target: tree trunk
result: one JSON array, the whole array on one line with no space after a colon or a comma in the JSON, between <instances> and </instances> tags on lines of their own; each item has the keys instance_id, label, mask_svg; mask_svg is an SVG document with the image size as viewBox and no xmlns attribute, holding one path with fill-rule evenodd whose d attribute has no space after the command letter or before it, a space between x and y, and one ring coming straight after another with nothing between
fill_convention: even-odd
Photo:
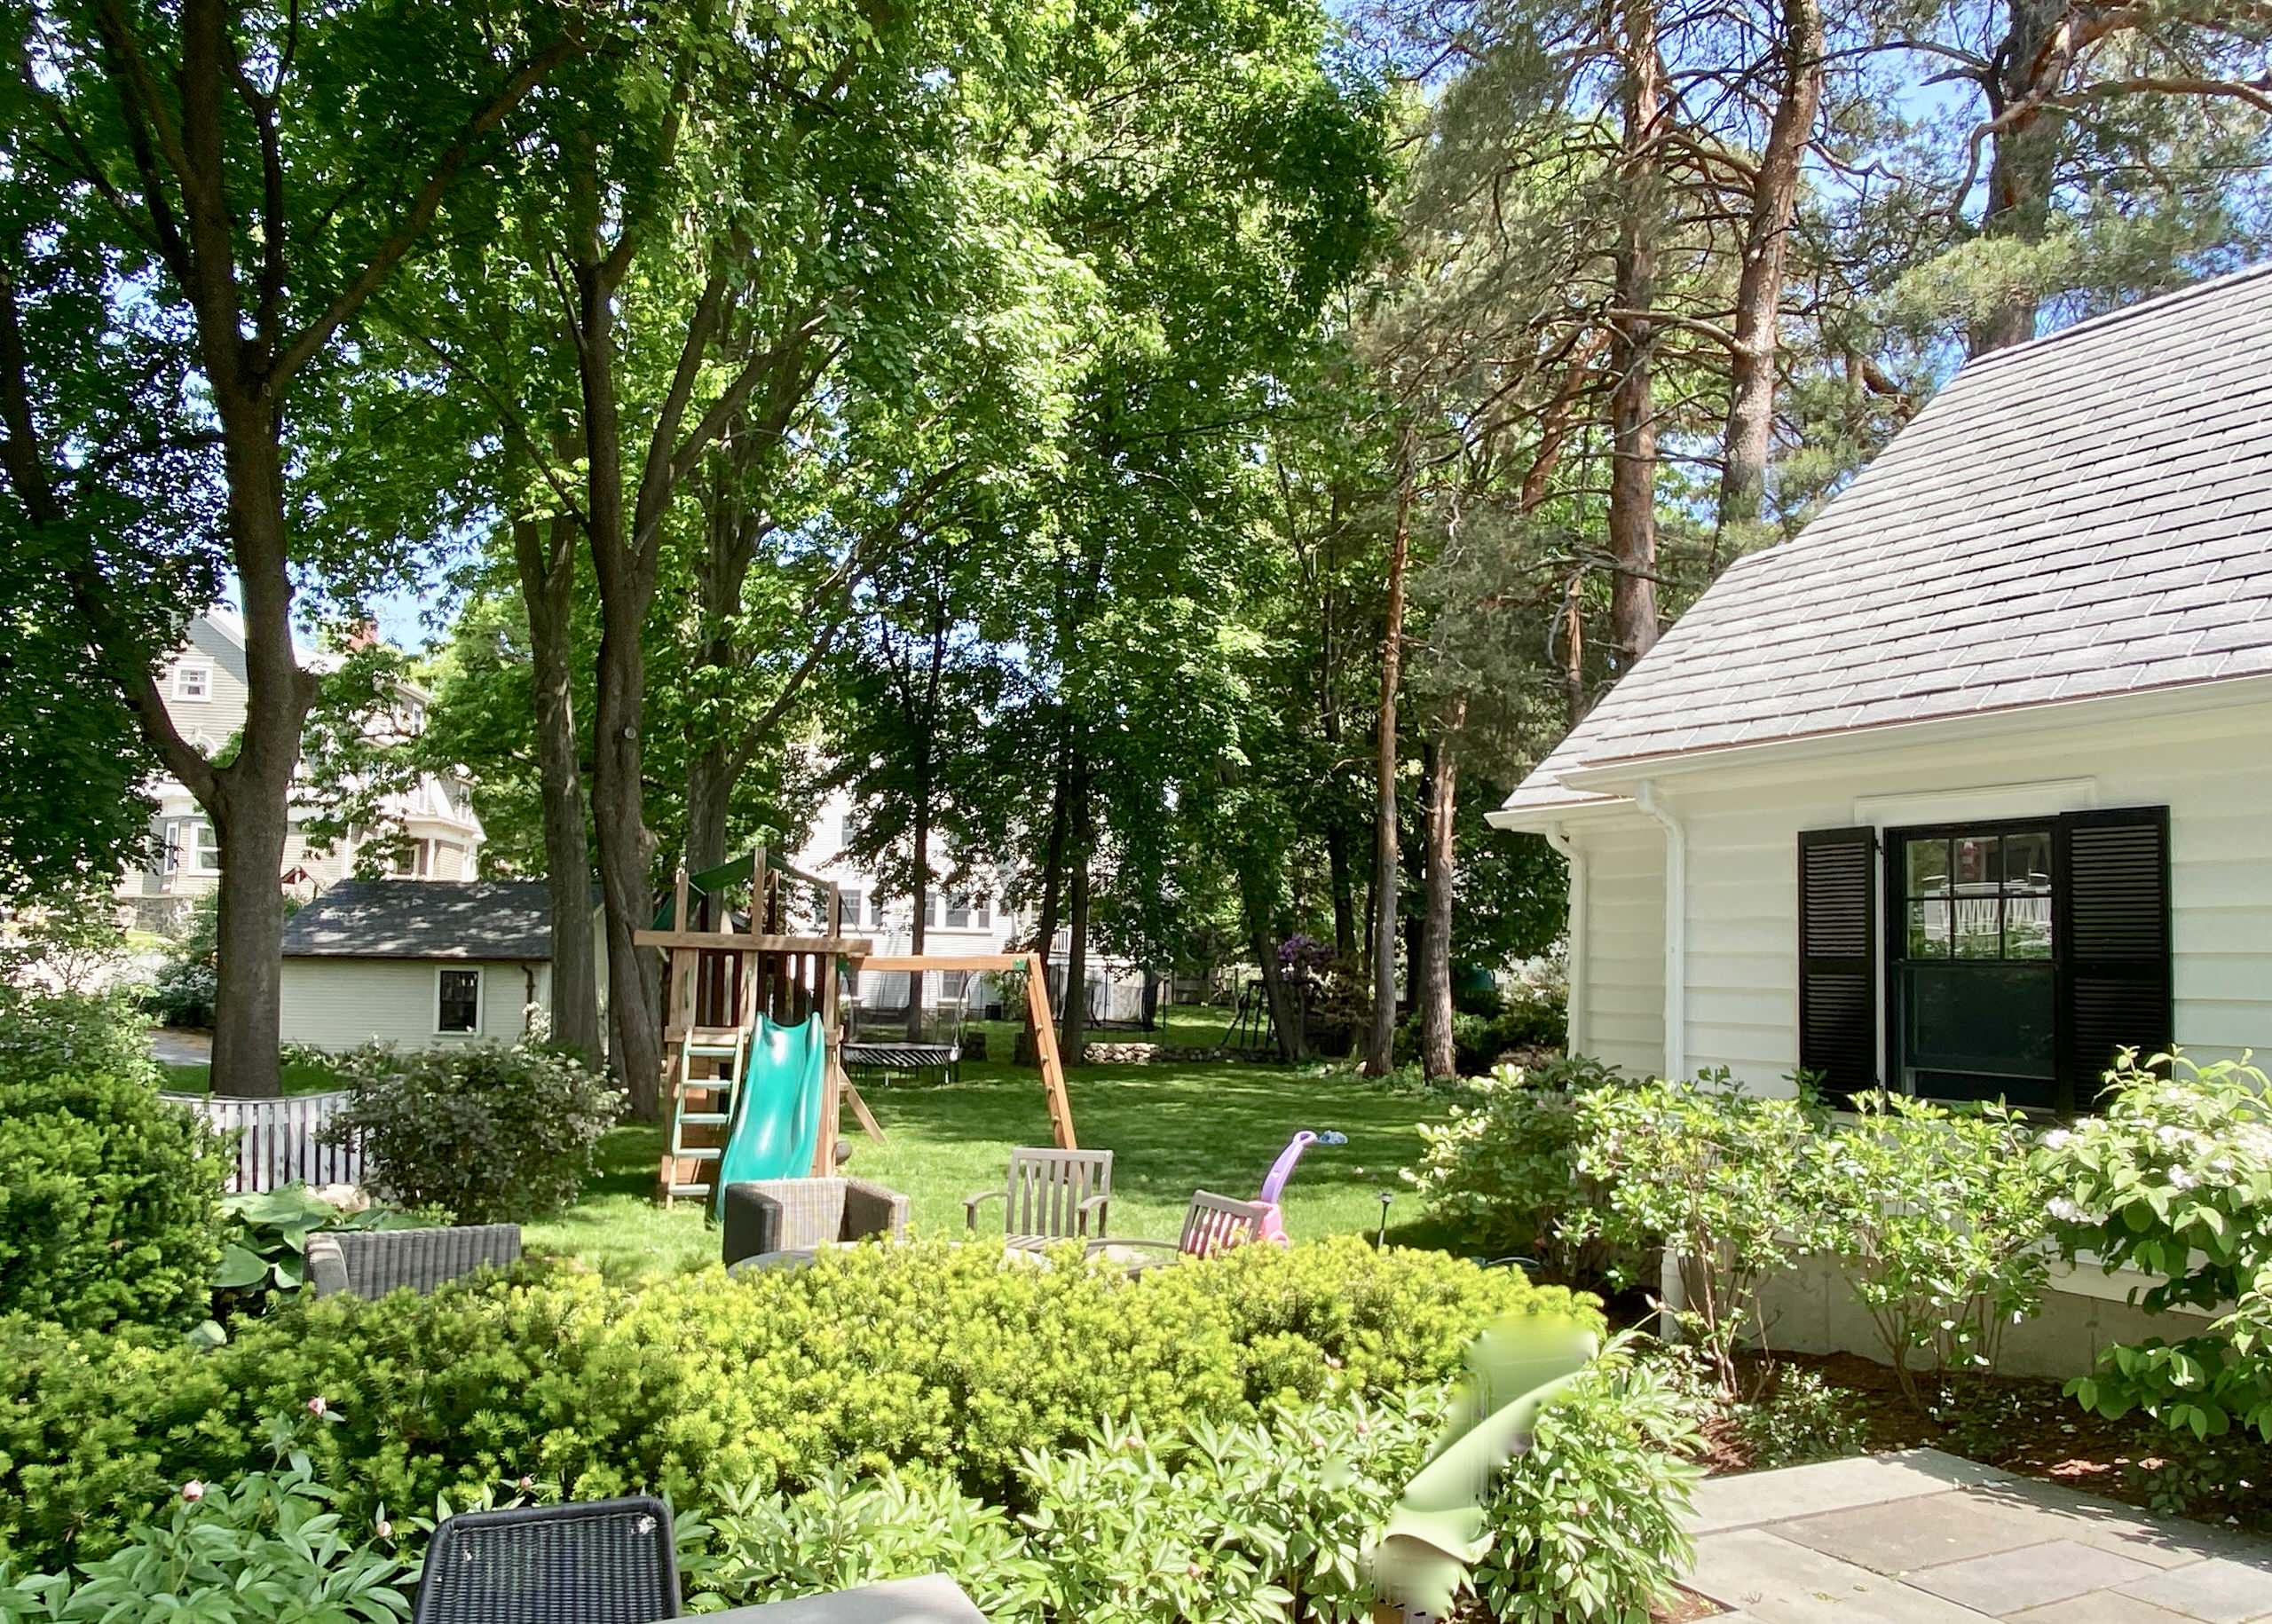
<instances>
[{"instance_id":1,"label":"tree trunk","mask_svg":"<svg viewBox=\"0 0 2272 1624\"><path fill-rule=\"evenodd\" d=\"M1437 741L1424 736L1421 749L1420 772L1416 798L1416 816L1422 837L1416 845L1406 846L1400 840L1400 920L1406 971L1402 989L1402 1007L1405 1013L1416 1013L1422 975L1426 887L1429 879L1431 849L1425 835L1429 808L1432 802Z\"/></svg>"},{"instance_id":2,"label":"tree trunk","mask_svg":"<svg viewBox=\"0 0 2272 1624\"><path fill-rule=\"evenodd\" d=\"M1061 764L1056 776L1044 859L1043 886L1032 948L1039 956L1045 979L1061 918L1064 857L1068 833L1068 772Z\"/></svg>"},{"instance_id":3,"label":"tree trunk","mask_svg":"<svg viewBox=\"0 0 2272 1624\"><path fill-rule=\"evenodd\" d=\"M1349 831L1336 816L1327 824L1325 838L1334 921L1335 952L1337 958L1353 958L1358 949L1353 862Z\"/></svg>"},{"instance_id":4,"label":"tree trunk","mask_svg":"<svg viewBox=\"0 0 2272 1624\"><path fill-rule=\"evenodd\" d=\"M1781 69L1775 109L1758 162L1738 282L1722 477L1716 535L1758 525L1763 514L1765 475L1771 445L1779 340L1779 314L1787 240L1795 213L1803 161L1812 130L1823 84L1824 24L1819 0L1783 0L1779 53Z\"/></svg>"},{"instance_id":5,"label":"tree trunk","mask_svg":"<svg viewBox=\"0 0 2272 1624\"><path fill-rule=\"evenodd\" d=\"M1397 704L1400 671L1405 583L1415 474L1413 431L1408 424L1399 456L1399 477L1386 587L1377 745L1375 879L1372 903L1373 1013L1363 1071L1369 1077L1384 1076L1392 1069L1397 998L1395 960L1398 939Z\"/></svg>"},{"instance_id":6,"label":"tree trunk","mask_svg":"<svg viewBox=\"0 0 2272 1624\"><path fill-rule=\"evenodd\" d=\"M1436 746L1432 790L1429 801L1428 845L1429 856L1422 948L1417 972L1422 1031L1421 1056L1424 1076L1432 1079L1456 1076L1458 1068L1453 1027L1451 949L1454 895L1456 874L1456 825L1459 734L1464 721L1468 700L1462 695L1451 700Z\"/></svg>"},{"instance_id":7,"label":"tree trunk","mask_svg":"<svg viewBox=\"0 0 2272 1624\"><path fill-rule=\"evenodd\" d=\"M1626 195L1615 267L1617 306L1629 314L1615 319L1609 360L1616 382L1612 401L1613 466L1607 518L1613 569L1611 635L1627 667L1653 648L1660 632L1656 583L1655 480L1658 457L1652 380L1653 325L1648 317L1655 295L1659 163L1656 150L1664 115L1665 83L1652 0L1627 0L1624 13L1625 73L1621 173Z\"/></svg>"},{"instance_id":8,"label":"tree trunk","mask_svg":"<svg viewBox=\"0 0 2272 1624\"><path fill-rule=\"evenodd\" d=\"M1253 900L1253 888L1242 883L1242 889L1249 949L1258 966L1272 1023L1278 1058L1287 1064L1298 1063L1306 1053L1303 1019L1279 959L1266 915Z\"/></svg>"},{"instance_id":9,"label":"tree trunk","mask_svg":"<svg viewBox=\"0 0 2272 1624\"><path fill-rule=\"evenodd\" d=\"M919 774L918 798L911 835L911 863L912 911L911 932L911 951L919 957L925 950L931 887L929 863L932 810L932 794L927 752L925 769ZM906 1029L910 1042L921 1041L921 1007L925 976L919 970L909 974Z\"/></svg>"},{"instance_id":10,"label":"tree trunk","mask_svg":"<svg viewBox=\"0 0 2272 1624\"><path fill-rule=\"evenodd\" d=\"M513 524L516 559L530 628L537 747L553 944L551 1023L554 1041L596 1064L602 1055L589 851L572 688L572 614L576 532L573 516L561 513L544 524L531 517Z\"/></svg>"},{"instance_id":11,"label":"tree trunk","mask_svg":"<svg viewBox=\"0 0 2272 1624\"><path fill-rule=\"evenodd\" d=\"M607 930L612 1060L628 1093L630 1110L642 1121L659 1117L663 1055L662 975L656 954L634 944L634 933L652 924L651 869L658 846L643 817L643 651L641 639L654 587L653 556L637 542L626 506L614 372L613 291L596 251L576 265L580 360L587 458L588 524L601 604L602 632L597 658L592 803Z\"/></svg>"},{"instance_id":12,"label":"tree trunk","mask_svg":"<svg viewBox=\"0 0 2272 1624\"><path fill-rule=\"evenodd\" d=\"M217 974L210 1075L214 1092L238 1097L272 1098L281 1094L279 1044L280 995L280 937L285 916L280 879L289 824L286 810L288 785L279 790L234 778L217 802L205 808L213 819L221 857L217 927Z\"/></svg>"},{"instance_id":13,"label":"tree trunk","mask_svg":"<svg viewBox=\"0 0 2272 1624\"><path fill-rule=\"evenodd\" d=\"M684 861L690 872L701 873L722 864L728 858L728 819L734 777L728 751L717 743L704 745L690 755L687 770Z\"/></svg>"},{"instance_id":14,"label":"tree trunk","mask_svg":"<svg viewBox=\"0 0 2272 1624\"><path fill-rule=\"evenodd\" d=\"M1994 133L1982 235L2031 245L2041 242L2047 230L2063 114L2043 107ZM2034 89L2051 35L2067 12L2063 0L2008 0L2008 29L1994 56L1995 72L1987 88L1992 117L2025 99ZM1976 356L2028 341L2034 337L2039 307L2032 289L2012 285L1968 334L1969 354Z\"/></svg>"},{"instance_id":15,"label":"tree trunk","mask_svg":"<svg viewBox=\"0 0 2272 1624\"><path fill-rule=\"evenodd\" d=\"M1094 836L1094 822L1085 754L1077 747L1072 753L1069 780L1070 824L1068 926L1069 938L1063 1010L1061 1013L1061 1051L1068 1063L1079 1064L1085 1045L1087 1014L1085 981L1087 965L1091 866Z\"/></svg>"}]
</instances>

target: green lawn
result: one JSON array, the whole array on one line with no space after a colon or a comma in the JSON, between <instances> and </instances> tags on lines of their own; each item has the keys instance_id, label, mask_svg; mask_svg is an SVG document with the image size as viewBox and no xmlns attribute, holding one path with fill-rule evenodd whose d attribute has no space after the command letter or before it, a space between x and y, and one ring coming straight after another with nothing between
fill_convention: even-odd
<instances>
[{"instance_id":1,"label":"green lawn","mask_svg":"<svg viewBox=\"0 0 2272 1624\"><path fill-rule=\"evenodd\" d=\"M323 1092L341 1086L336 1074L323 1065L288 1060L281 1067L282 1091L288 1095ZM209 1062L188 1063L157 1061L165 1091L172 1092L203 1095L210 1092L210 1069Z\"/></svg>"},{"instance_id":2,"label":"green lawn","mask_svg":"<svg viewBox=\"0 0 2272 1624\"><path fill-rule=\"evenodd\" d=\"M1080 1143L1116 1151L1112 1233L1172 1240L1195 1187L1250 1199L1284 1140L1300 1127L1345 1132L1346 1146L1313 1146L1288 1188L1283 1205L1287 1229L1296 1239L1343 1230L1372 1234L1381 1220L1380 1192L1398 1191L1390 1213L1392 1239L1410 1245L1443 1245L1397 1172L1417 1157L1416 1123L1443 1115L1441 1102L1305 1069L1218 1065L1072 1068L1068 1081ZM964 1196L1003 1183L1012 1147L1050 1143L1048 1118L1037 1073L996 1060L967 1066L960 1084L873 1085L864 1092L888 1138L878 1147L847 1120L854 1171L910 1194L915 1225L925 1231L962 1234ZM612 1277L680 1270L715 1257L717 1238L690 1203L665 1212L651 1200L661 1133L653 1127L625 1127L606 1136L599 1174L574 1209L525 1230L530 1250L575 1254ZM984 1215L999 1229L999 1203Z\"/></svg>"}]
</instances>

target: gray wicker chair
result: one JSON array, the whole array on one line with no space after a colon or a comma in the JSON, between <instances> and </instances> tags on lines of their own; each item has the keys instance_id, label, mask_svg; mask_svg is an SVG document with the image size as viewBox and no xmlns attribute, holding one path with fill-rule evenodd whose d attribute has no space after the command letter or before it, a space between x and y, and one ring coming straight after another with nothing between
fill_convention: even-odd
<instances>
[{"instance_id":1,"label":"gray wicker chair","mask_svg":"<svg viewBox=\"0 0 2272 1624\"><path fill-rule=\"evenodd\" d=\"M729 1266L744 1258L873 1237L895 1242L904 1237L910 1202L905 1195L868 1181L848 1176L740 1182L728 1185L723 1194L722 1258Z\"/></svg>"},{"instance_id":2,"label":"gray wicker chair","mask_svg":"<svg viewBox=\"0 0 2272 1624\"><path fill-rule=\"evenodd\" d=\"M438 1526L425 1558L414 1615L414 1624L654 1624L679 1617L680 1596L671 1514L660 1500L640 1495L611 1501L465 1513L448 1518Z\"/></svg>"},{"instance_id":3,"label":"gray wicker chair","mask_svg":"<svg viewBox=\"0 0 2272 1624\"><path fill-rule=\"evenodd\" d=\"M309 1277L319 1297L344 1292L372 1299L405 1288L423 1294L439 1285L488 1267L505 1267L520 1259L522 1250L519 1226L499 1225L383 1230L320 1232L309 1237L306 1254Z\"/></svg>"}]
</instances>

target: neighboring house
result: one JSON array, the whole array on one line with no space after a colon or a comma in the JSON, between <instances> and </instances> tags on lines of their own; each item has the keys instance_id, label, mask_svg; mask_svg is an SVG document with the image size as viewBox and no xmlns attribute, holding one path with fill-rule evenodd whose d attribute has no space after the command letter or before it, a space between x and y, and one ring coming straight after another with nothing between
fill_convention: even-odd
<instances>
[{"instance_id":1,"label":"neighboring house","mask_svg":"<svg viewBox=\"0 0 2272 1624\"><path fill-rule=\"evenodd\" d=\"M913 951L913 908L911 897L888 896L849 853L852 812L848 798L840 791L830 793L805 843L791 860L793 866L837 882L840 888L843 934L872 939L879 954L904 954ZM927 897L924 953L951 958L992 954L1030 947L1038 918L1000 908L987 892L933 887ZM1093 1019L1132 1020L1141 1007L1141 967L1103 955L1092 942L1089 958L1090 1007ZM921 997L927 1008L966 1000L974 1011L1001 1002L992 978L947 972L925 975ZM907 978L894 972L864 975L853 989L854 997L872 1008L905 1008ZM1061 928L1052 949L1053 997L1061 1002L1070 934Z\"/></svg>"},{"instance_id":2,"label":"neighboring house","mask_svg":"<svg viewBox=\"0 0 2272 1624\"><path fill-rule=\"evenodd\" d=\"M377 1038L406 1048L427 1048L480 1040L510 1041L527 1032L532 1013L549 1022L552 994L552 936L548 886L541 880L455 881L390 879L342 880L289 918L282 942L280 1036L283 1042L342 1051Z\"/></svg>"},{"instance_id":3,"label":"neighboring house","mask_svg":"<svg viewBox=\"0 0 2272 1624\"><path fill-rule=\"evenodd\" d=\"M1748 1088L1780 1092L1801 1067L1842 1090L1873 1087L2063 1111L2088 1108L2116 1045L2179 1043L2203 1058L2272 1044L2272 266L2174 294L1971 362L1799 538L1734 564L1491 818L1546 837L1570 858L1570 1045L1634 1072L1684 1076L1724 1067Z\"/></svg>"},{"instance_id":4,"label":"neighboring house","mask_svg":"<svg viewBox=\"0 0 2272 1624\"><path fill-rule=\"evenodd\" d=\"M158 675L170 715L185 737L208 753L223 748L242 728L247 708L246 657L241 620L231 611L216 609L191 621L183 643ZM189 901L214 891L219 879L219 851L210 820L184 785L163 776L146 786L154 803L154 855L148 866L122 873L115 895L133 925L164 929ZM386 798L387 836L400 835L407 846L389 865L407 878L455 879L476 877L484 834L466 784L429 777L414 791ZM355 871L358 851L374 837L361 831L326 848L312 846L301 830L296 808L279 880L302 895L312 895ZM423 729L427 695L406 684L393 707L371 720L373 729L408 735Z\"/></svg>"}]
</instances>

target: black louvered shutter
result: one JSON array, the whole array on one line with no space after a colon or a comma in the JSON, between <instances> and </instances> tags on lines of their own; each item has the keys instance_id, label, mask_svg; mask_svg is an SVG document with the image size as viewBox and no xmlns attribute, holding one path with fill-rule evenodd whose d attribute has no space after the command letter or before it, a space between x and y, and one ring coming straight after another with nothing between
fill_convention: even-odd
<instances>
[{"instance_id":1,"label":"black louvered shutter","mask_svg":"<svg viewBox=\"0 0 2272 1624\"><path fill-rule=\"evenodd\" d=\"M2055 911L2061 969L2061 1071L2078 1108L2090 1105L2118 1049L2134 1045L2145 1055L2167 1047L2173 1039L2167 808L2139 808L2072 813L2060 822L2059 893Z\"/></svg>"},{"instance_id":2,"label":"black louvered shutter","mask_svg":"<svg viewBox=\"0 0 2272 1624\"><path fill-rule=\"evenodd\" d=\"M1816 1075L1830 1095L1850 1094L1877 1087L1879 1047L1876 1018L1878 966L1877 893L1877 840L1871 828L1803 831L1798 837L1799 920L1799 1058L1802 1069Z\"/></svg>"}]
</instances>

